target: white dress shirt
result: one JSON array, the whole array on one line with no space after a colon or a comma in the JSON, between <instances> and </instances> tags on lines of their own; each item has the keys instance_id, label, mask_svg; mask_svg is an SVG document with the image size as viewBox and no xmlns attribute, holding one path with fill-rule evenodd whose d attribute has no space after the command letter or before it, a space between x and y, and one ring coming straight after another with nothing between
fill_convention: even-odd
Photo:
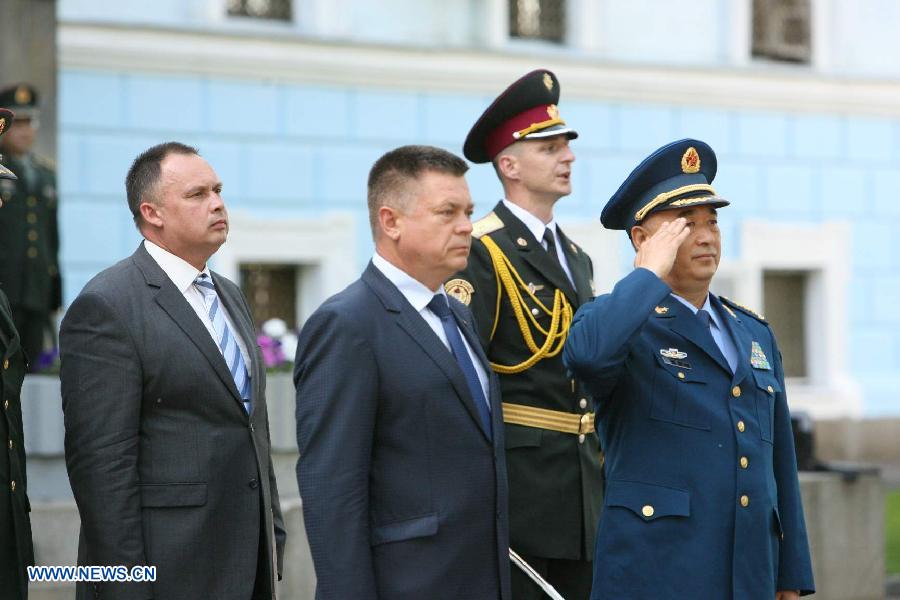
<instances>
[{"instance_id":1,"label":"white dress shirt","mask_svg":"<svg viewBox=\"0 0 900 600\"><path fill-rule=\"evenodd\" d=\"M715 342L725 358L734 374L736 368L738 355L736 347L731 337L727 332L721 317L711 304L709 295L708 293L705 302L702 308L710 315L710 331ZM691 310L696 315L700 310L685 299L671 292L672 296Z\"/></svg>"},{"instance_id":2,"label":"white dress shirt","mask_svg":"<svg viewBox=\"0 0 900 600\"><path fill-rule=\"evenodd\" d=\"M196 278L203 272L212 280L208 265L204 267L203 271L199 271L181 258L171 253L148 240L144 240L144 245L147 251L181 293L204 325L221 353L221 349L218 343L218 338L206 308L203 294L193 285ZM250 356L244 341L220 298L219 307L222 311L226 322L236 341L248 371L248 378L252 372Z\"/></svg>"},{"instance_id":3,"label":"white dress shirt","mask_svg":"<svg viewBox=\"0 0 900 600\"><path fill-rule=\"evenodd\" d=\"M574 280L572 276L558 232L558 227L554 217L547 225L540 219L525 209L504 198L502 202L526 227L533 235L539 244L546 250L547 248L544 239L544 232L549 228L553 236L556 251L559 262L573 287L575 287Z\"/></svg>"},{"instance_id":4,"label":"white dress shirt","mask_svg":"<svg viewBox=\"0 0 900 600\"><path fill-rule=\"evenodd\" d=\"M436 292L430 290L423 284L392 264L375 252L372 259L373 264L391 283L395 285L403 296L422 317L439 338L448 350L451 350L440 318L428 308L428 304L436 294L447 296L442 286ZM484 367L470 345L464 334L460 331L460 336L475 368L489 409L491 408L489 397L488 378Z\"/></svg>"}]
</instances>

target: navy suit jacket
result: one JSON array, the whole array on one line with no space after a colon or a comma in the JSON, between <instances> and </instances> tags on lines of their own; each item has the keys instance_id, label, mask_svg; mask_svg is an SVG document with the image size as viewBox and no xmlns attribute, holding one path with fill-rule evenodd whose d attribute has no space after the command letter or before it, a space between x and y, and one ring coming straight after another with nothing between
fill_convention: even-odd
<instances>
[{"instance_id":1,"label":"navy suit jacket","mask_svg":"<svg viewBox=\"0 0 900 600\"><path fill-rule=\"evenodd\" d=\"M446 600L510 598L509 583L507 492L501 405L496 377L491 373L489 398L492 405L493 441L486 436L463 375L451 353L398 289L370 263L360 279L327 301L310 318L301 330L294 375L297 392L298 479L308 537L317 575L317 600ZM461 324L460 329L490 374L467 308L451 298L450 305Z\"/></svg>"},{"instance_id":2,"label":"navy suit jacket","mask_svg":"<svg viewBox=\"0 0 900 600\"><path fill-rule=\"evenodd\" d=\"M575 316L564 351L564 363L591 386L597 406L599 431L606 454L607 493L597 536L593 599L621 598L654 600L688 598L754 600L774 598L776 590L798 590L810 594L814 588L780 354L769 326L741 308L710 297L739 353L734 374L707 330L689 309L670 295L671 289L648 269L637 269L618 283L612 292L581 307Z\"/></svg>"}]
</instances>

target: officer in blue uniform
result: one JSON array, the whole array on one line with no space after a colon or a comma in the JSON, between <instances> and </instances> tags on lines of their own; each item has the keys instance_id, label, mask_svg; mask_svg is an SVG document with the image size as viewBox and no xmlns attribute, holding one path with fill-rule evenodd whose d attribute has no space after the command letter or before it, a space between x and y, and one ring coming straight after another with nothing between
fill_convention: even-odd
<instances>
[{"instance_id":1,"label":"officer in blue uniform","mask_svg":"<svg viewBox=\"0 0 900 600\"><path fill-rule=\"evenodd\" d=\"M786 600L814 592L814 587L780 354L772 330L759 314L708 291L722 252L716 210L729 204L711 188L717 166L715 152L702 141L687 139L665 145L642 162L629 176L603 209L601 220L606 228L626 230L636 251L635 269L615 286L612 292L582 306L575 315L564 350L564 363L593 393L600 437L606 453L606 495L594 553L605 558L595 563L592 599L677 600L685 599Z\"/></svg>"}]
</instances>

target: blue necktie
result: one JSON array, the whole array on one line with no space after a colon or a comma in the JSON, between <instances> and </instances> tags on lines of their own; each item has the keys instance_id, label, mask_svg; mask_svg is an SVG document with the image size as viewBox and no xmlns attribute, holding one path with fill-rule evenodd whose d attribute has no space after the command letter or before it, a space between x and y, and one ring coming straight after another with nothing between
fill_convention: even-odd
<instances>
[{"instance_id":1,"label":"blue necktie","mask_svg":"<svg viewBox=\"0 0 900 600\"><path fill-rule=\"evenodd\" d=\"M216 340L243 401L244 408L249 415L251 409L251 384L248 372L236 340L228 326L221 308L214 284L205 273L201 273L193 283L203 295L205 305L217 336Z\"/></svg>"},{"instance_id":2,"label":"blue necktie","mask_svg":"<svg viewBox=\"0 0 900 600\"><path fill-rule=\"evenodd\" d=\"M461 336L457 323L445 297L441 294L436 294L428 304L428 308L440 319L452 353L464 375L469 390L481 420L483 428L489 439L492 439L492 431L490 410L474 365Z\"/></svg>"},{"instance_id":3,"label":"blue necktie","mask_svg":"<svg viewBox=\"0 0 900 600\"><path fill-rule=\"evenodd\" d=\"M708 311L701 309L695 314L703 325L705 330L709 332L712 339L721 352L733 373L735 372L736 364L735 360L731 353L727 351L726 345L721 336L723 332L718 331L718 327L713 328L714 323Z\"/></svg>"}]
</instances>

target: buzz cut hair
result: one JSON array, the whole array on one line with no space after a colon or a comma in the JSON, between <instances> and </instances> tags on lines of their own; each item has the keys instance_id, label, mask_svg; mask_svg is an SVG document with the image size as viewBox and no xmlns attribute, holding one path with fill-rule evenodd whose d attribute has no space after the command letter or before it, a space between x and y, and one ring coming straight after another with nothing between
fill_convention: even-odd
<instances>
[{"instance_id":1,"label":"buzz cut hair","mask_svg":"<svg viewBox=\"0 0 900 600\"><path fill-rule=\"evenodd\" d=\"M380 207L387 206L405 213L409 210L414 194L414 184L424 172L433 172L461 177L468 171L469 167L465 160L450 152L437 147L425 145L405 145L390 151L380 157L374 164L369 173L367 185L367 197L369 220L373 238L377 241L380 235L379 214Z\"/></svg>"},{"instance_id":2,"label":"buzz cut hair","mask_svg":"<svg viewBox=\"0 0 900 600\"><path fill-rule=\"evenodd\" d=\"M161 175L161 164L170 154L199 155L198 149L176 141L171 141L156 145L144 151L135 158L126 176L125 183L128 208L132 214L136 227L140 229L142 222L140 207L141 203L145 201L156 203L156 196Z\"/></svg>"}]
</instances>

